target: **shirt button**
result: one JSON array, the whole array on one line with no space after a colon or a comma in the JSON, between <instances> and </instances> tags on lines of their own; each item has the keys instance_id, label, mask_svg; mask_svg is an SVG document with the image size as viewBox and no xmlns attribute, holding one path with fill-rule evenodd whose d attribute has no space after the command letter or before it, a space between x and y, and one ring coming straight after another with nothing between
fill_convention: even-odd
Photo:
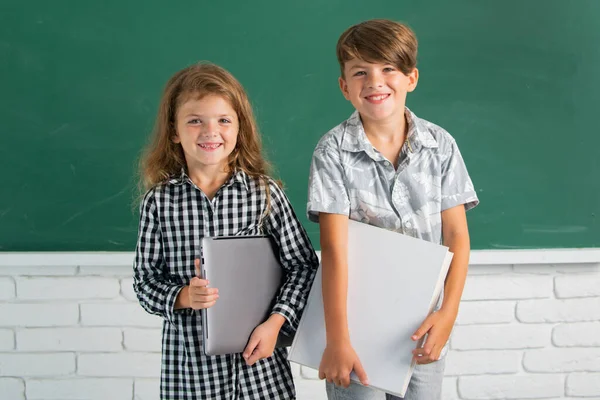
<instances>
[{"instance_id":1,"label":"shirt button","mask_svg":"<svg viewBox=\"0 0 600 400\"><path fill-rule=\"evenodd\" d=\"M408 222L405 224L407 228L411 228L412 226L411 222Z\"/></svg>"}]
</instances>

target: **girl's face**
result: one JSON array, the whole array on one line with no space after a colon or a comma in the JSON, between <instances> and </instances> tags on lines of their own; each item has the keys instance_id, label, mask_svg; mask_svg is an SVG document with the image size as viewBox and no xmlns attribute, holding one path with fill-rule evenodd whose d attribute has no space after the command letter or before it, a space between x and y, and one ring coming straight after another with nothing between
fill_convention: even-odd
<instances>
[{"instance_id":1,"label":"girl's face","mask_svg":"<svg viewBox=\"0 0 600 400\"><path fill-rule=\"evenodd\" d=\"M239 123L237 115L228 100L218 95L210 94L198 99L190 99L179 106L176 115L176 136L172 139L176 143L180 143L183 149L189 172L200 171L207 173L217 173L222 172L226 169L228 158L236 146L239 128Z\"/></svg>"}]
</instances>

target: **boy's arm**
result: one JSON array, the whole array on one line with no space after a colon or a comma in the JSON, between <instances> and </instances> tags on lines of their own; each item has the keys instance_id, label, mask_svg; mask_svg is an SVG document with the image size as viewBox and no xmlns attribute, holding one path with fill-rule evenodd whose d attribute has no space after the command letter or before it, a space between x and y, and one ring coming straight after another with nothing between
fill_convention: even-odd
<instances>
[{"instance_id":1,"label":"boy's arm","mask_svg":"<svg viewBox=\"0 0 600 400\"><path fill-rule=\"evenodd\" d=\"M442 211L442 230L444 243L454 255L445 281L444 296L442 307L427 318L411 338L418 341L426 332L428 335L424 348L412 351L418 364L425 364L438 360L442 350L448 340L458 313L459 305L467 275L470 250L470 242L465 210L465 206L461 204L446 210Z\"/></svg>"},{"instance_id":2,"label":"boy's arm","mask_svg":"<svg viewBox=\"0 0 600 400\"><path fill-rule=\"evenodd\" d=\"M348 260L347 256L348 228L348 217L344 215L320 213L320 240L322 252L322 285L325 319L327 344L340 343L350 343L348 329L347 316Z\"/></svg>"},{"instance_id":3,"label":"boy's arm","mask_svg":"<svg viewBox=\"0 0 600 400\"><path fill-rule=\"evenodd\" d=\"M348 387L350 383L350 374L353 370L363 385L368 385L367 376L357 355L351 345L348 329L347 314L348 261L347 253L348 233L348 219L346 215L323 213L319 213L322 256L322 290L326 330L326 346L319 369L319 377L340 386Z\"/></svg>"}]
</instances>

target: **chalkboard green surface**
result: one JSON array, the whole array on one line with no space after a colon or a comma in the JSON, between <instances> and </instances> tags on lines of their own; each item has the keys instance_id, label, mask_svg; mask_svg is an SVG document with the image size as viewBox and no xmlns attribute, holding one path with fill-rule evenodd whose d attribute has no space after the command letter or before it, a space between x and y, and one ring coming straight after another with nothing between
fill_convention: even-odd
<instances>
[{"instance_id":1,"label":"chalkboard green surface","mask_svg":"<svg viewBox=\"0 0 600 400\"><path fill-rule=\"evenodd\" d=\"M319 137L353 112L337 88L338 69L334 46L340 33L348 26L365 19L381 17L406 21L416 32L420 41L418 89L408 97L408 106L420 116L444 127L457 139L482 203L468 215L474 249L600 247L600 138L598 124L600 97L600 0L481 1L423 2L410 1L228 1L218 2L190 1L98 2L5 0L0 7L0 157L2 177L0 201L0 251L131 251L135 245L138 214L132 210L136 181L135 162L152 126L162 86L173 72L198 60L210 60L227 68L245 85L255 108L267 151L314 243L318 247L318 226L305 219L308 168L312 151Z\"/></svg>"}]
</instances>

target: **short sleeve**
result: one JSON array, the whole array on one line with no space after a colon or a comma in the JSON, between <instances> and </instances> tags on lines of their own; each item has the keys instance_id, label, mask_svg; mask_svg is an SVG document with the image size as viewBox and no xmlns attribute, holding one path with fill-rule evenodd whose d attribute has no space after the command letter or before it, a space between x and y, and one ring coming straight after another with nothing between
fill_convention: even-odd
<instances>
[{"instance_id":1,"label":"short sleeve","mask_svg":"<svg viewBox=\"0 0 600 400\"><path fill-rule=\"evenodd\" d=\"M461 154L455 141L452 140L450 151L442 167L442 211L462 204L465 204L465 210L469 210L478 205L479 201L472 182Z\"/></svg>"},{"instance_id":2,"label":"short sleeve","mask_svg":"<svg viewBox=\"0 0 600 400\"><path fill-rule=\"evenodd\" d=\"M350 202L345 182L345 178L340 156L338 149L318 146L314 152L311 164L309 180L307 211L309 221L318 222L320 212L349 215L350 211Z\"/></svg>"}]
</instances>

